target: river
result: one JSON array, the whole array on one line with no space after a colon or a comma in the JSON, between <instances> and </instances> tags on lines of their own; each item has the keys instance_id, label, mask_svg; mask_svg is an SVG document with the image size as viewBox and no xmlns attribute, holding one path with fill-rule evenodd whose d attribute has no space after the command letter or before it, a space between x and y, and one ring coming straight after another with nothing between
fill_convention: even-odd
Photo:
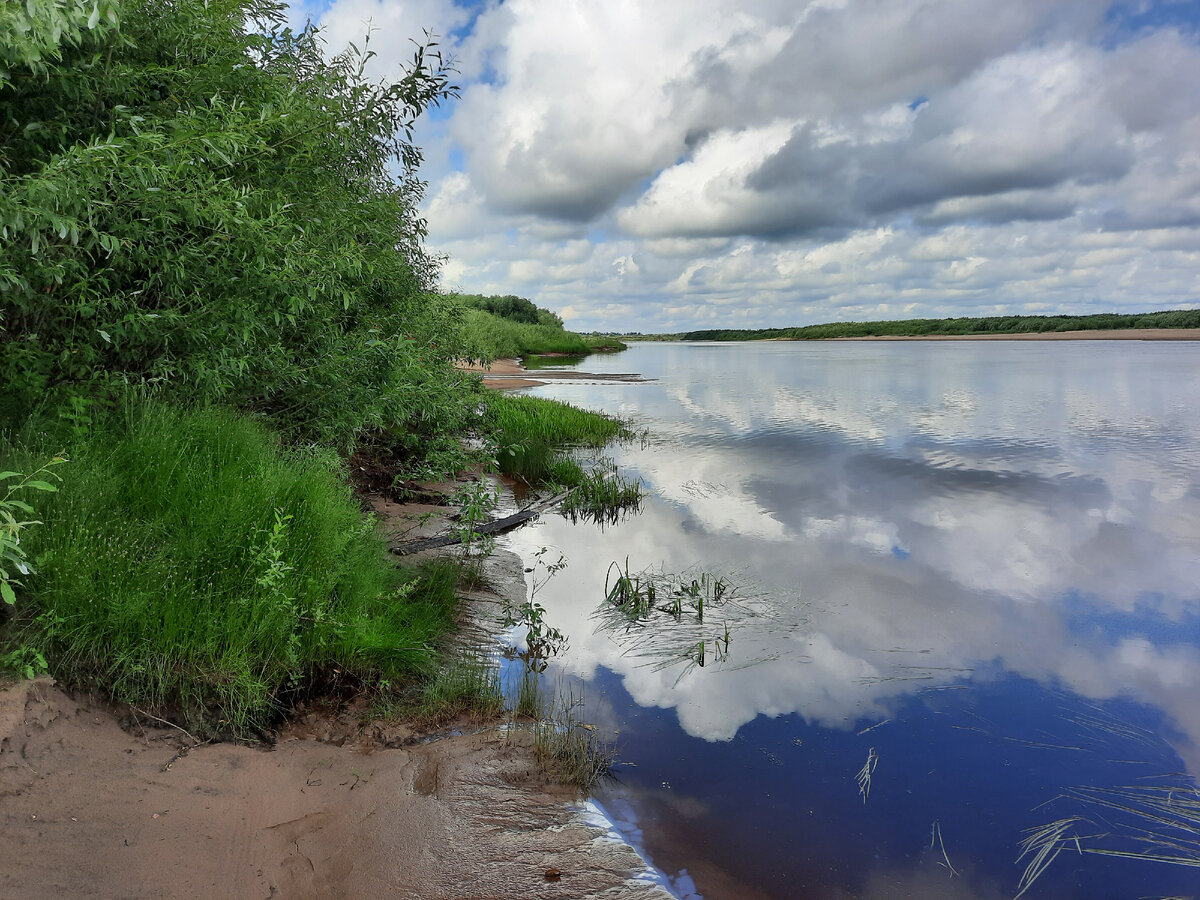
<instances>
[{"instance_id":1,"label":"river","mask_svg":"<svg viewBox=\"0 0 1200 900\"><path fill-rule=\"evenodd\" d=\"M1200 343L1000 342L645 344L582 364L589 372L641 372L648 383L559 382L532 392L625 417L647 436L607 451L647 492L640 512L605 526L549 516L505 539L528 563L563 557L567 567L551 576L532 572L548 623L570 637L543 677L560 690L583 691L587 717L620 751L615 777L597 792L598 802L685 898L1012 898L1166 898L1200 893L1200 527ZM654 607L635 615L604 600L618 568L657 588Z\"/></svg>"}]
</instances>

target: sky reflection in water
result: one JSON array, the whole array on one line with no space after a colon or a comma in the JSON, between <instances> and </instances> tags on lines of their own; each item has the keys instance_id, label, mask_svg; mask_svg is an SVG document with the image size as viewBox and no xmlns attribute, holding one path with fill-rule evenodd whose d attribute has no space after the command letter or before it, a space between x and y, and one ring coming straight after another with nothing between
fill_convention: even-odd
<instances>
[{"instance_id":1,"label":"sky reflection in water","mask_svg":"<svg viewBox=\"0 0 1200 900\"><path fill-rule=\"evenodd\" d=\"M639 346L615 357L588 359L588 370L642 371L652 384L551 385L536 392L617 413L651 428L650 443L616 449L617 461L644 480L650 494L642 513L606 530L550 517L510 538L524 555L552 545L570 562L537 596L572 643L557 667L586 680L596 722L618 731L625 767L609 801L632 804L656 862L671 873L686 868L706 896L835 897L1012 897L1027 861L1014 864L1024 829L1079 815L1070 832L1100 849L1147 851L1114 809L1061 793L1078 786L1189 786L1200 765L1200 440L1200 412L1193 403L1200 345L1134 343L857 343ZM652 643L644 632L596 630L606 566L628 558L630 568L701 569L731 577L759 602L710 611L696 633L732 627L727 660L666 667L629 650ZM1200 893L1200 869L1072 852L1058 856L1026 896L1097 898ZM865 804L854 779L873 749L878 758ZM661 621L662 643L671 646L670 621ZM943 840L929 847L935 820Z\"/></svg>"}]
</instances>

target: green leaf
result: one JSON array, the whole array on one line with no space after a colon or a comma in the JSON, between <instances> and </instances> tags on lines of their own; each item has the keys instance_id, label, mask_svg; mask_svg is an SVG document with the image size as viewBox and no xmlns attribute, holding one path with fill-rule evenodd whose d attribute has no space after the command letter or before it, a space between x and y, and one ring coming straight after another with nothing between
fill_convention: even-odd
<instances>
[{"instance_id":1,"label":"green leaf","mask_svg":"<svg viewBox=\"0 0 1200 900\"><path fill-rule=\"evenodd\" d=\"M10 585L9 581L0 581L0 595L8 605L14 605L16 601L15 593Z\"/></svg>"},{"instance_id":2,"label":"green leaf","mask_svg":"<svg viewBox=\"0 0 1200 900\"><path fill-rule=\"evenodd\" d=\"M25 486L41 491L55 492L59 489L52 484L41 480L32 481L26 482Z\"/></svg>"}]
</instances>

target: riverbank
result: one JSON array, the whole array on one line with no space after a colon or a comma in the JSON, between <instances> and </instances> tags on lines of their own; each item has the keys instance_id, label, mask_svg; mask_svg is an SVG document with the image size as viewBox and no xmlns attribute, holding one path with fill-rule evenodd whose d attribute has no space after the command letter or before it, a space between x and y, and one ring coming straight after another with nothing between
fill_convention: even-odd
<instances>
[{"instance_id":1,"label":"riverbank","mask_svg":"<svg viewBox=\"0 0 1200 900\"><path fill-rule=\"evenodd\" d=\"M0 793L5 797L0 825L5 852L0 868L0 895L35 899L67 896L142 897L435 898L568 898L596 896L665 897L665 893L635 876L645 868L637 853L598 826L594 807L574 801L564 788L547 783L531 760L529 738L460 721L450 733L423 739L399 726L352 727L349 735L338 733L339 720L318 716L289 725L272 749L230 744L200 746L181 756L187 738L171 731L143 726L126 732L106 704L68 696L45 678L0 692Z\"/></svg>"},{"instance_id":2,"label":"riverbank","mask_svg":"<svg viewBox=\"0 0 1200 900\"><path fill-rule=\"evenodd\" d=\"M473 363L458 365L462 370L482 373L484 386L496 390L514 390L541 386L556 381L583 380L617 382L644 382L646 378L636 373L590 373L585 371L571 370L537 369L535 374L524 367L518 358L504 357L487 364Z\"/></svg>"},{"instance_id":3,"label":"riverbank","mask_svg":"<svg viewBox=\"0 0 1200 900\"><path fill-rule=\"evenodd\" d=\"M440 723L432 734L403 722L372 720L363 702L302 709L278 734L274 746L201 743L179 729L90 697L67 694L45 678L9 686L0 695L0 839L6 847L0 869L0 896L243 897L325 898L330 897L493 898L668 897L647 875L645 864L633 849L609 833L595 807L575 800L573 790L548 782L533 758L532 738L523 730L466 718ZM467 595L468 616L458 641L495 633L506 601L523 601L526 587L519 557L501 552L485 561L486 588ZM446 506L405 505L374 498L389 534L409 538L444 526Z\"/></svg>"},{"instance_id":4,"label":"riverbank","mask_svg":"<svg viewBox=\"0 0 1200 900\"><path fill-rule=\"evenodd\" d=\"M1058 332L946 335L936 334L904 336L900 335L889 335L825 338L816 340L835 341L975 341L982 340L1005 341L1048 341L1109 340L1175 341L1200 341L1200 328L1135 328L1133 329L1089 330ZM791 338L780 338L789 341L802 340Z\"/></svg>"}]
</instances>

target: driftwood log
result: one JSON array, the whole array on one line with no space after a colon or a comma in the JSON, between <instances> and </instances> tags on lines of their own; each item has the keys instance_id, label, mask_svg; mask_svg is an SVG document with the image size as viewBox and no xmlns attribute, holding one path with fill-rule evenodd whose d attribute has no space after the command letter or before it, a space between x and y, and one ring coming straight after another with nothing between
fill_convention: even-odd
<instances>
[{"instance_id":1,"label":"driftwood log","mask_svg":"<svg viewBox=\"0 0 1200 900\"><path fill-rule=\"evenodd\" d=\"M559 504L569 495L571 491L566 491L548 499L537 502L511 515L479 525L471 530L473 535L482 536L500 534L513 529L535 518L543 512ZM389 551L398 555L406 555L426 550L456 545L462 542L463 538L462 534L444 534L434 537L406 542L390 547Z\"/></svg>"}]
</instances>

